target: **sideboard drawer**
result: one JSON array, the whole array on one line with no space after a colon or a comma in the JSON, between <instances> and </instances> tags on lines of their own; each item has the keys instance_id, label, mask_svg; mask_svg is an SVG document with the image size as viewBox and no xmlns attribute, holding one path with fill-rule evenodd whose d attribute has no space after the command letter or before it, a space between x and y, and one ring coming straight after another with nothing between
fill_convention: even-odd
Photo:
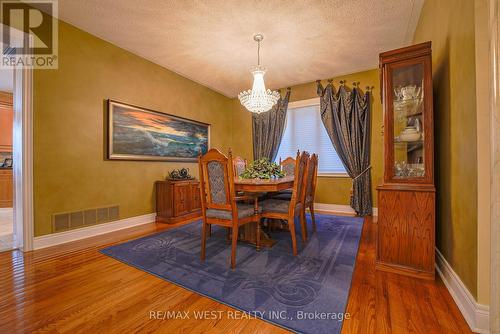
<instances>
[{"instance_id":1,"label":"sideboard drawer","mask_svg":"<svg viewBox=\"0 0 500 334\"><path fill-rule=\"evenodd\" d=\"M189 202L188 198L190 191L190 186L188 185L177 185L177 183L174 187L174 196L175 200L174 205L174 214L175 216L179 216L185 214L189 212Z\"/></svg>"},{"instance_id":2,"label":"sideboard drawer","mask_svg":"<svg viewBox=\"0 0 500 334\"><path fill-rule=\"evenodd\" d=\"M201 210L200 190L200 186L199 183L197 183L191 185L191 196L192 198L190 210L191 211Z\"/></svg>"}]
</instances>

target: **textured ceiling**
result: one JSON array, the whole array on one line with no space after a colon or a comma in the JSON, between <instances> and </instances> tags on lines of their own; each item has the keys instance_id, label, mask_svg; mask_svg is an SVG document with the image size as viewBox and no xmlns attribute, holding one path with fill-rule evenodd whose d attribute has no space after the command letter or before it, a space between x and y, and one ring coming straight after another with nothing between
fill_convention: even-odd
<instances>
[{"instance_id":1,"label":"textured ceiling","mask_svg":"<svg viewBox=\"0 0 500 334\"><path fill-rule=\"evenodd\" d=\"M271 0L264 1L216 0L195 1L135 0L59 0L59 17L63 20L110 42L230 97L236 96L239 91L251 88L252 79L249 68L256 63L256 44L253 40L254 33L262 33L264 37L261 52L262 64L268 68L265 80L268 88L278 88L378 67L379 52L410 44L424 0L291 0L287 1Z\"/></svg>"}]
</instances>

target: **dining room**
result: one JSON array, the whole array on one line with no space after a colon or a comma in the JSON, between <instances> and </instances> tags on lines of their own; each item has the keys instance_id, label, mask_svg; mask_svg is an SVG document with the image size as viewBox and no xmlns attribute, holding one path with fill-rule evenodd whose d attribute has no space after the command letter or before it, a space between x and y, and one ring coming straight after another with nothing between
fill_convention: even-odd
<instances>
[{"instance_id":1,"label":"dining room","mask_svg":"<svg viewBox=\"0 0 500 334\"><path fill-rule=\"evenodd\" d=\"M197 1L69 0L1 1L4 67L16 72L26 56L13 32L27 23L34 38L34 58L51 62L23 67L21 82L25 92L12 102L13 135L1 133L20 147L13 155L11 190L17 221L22 221L23 246L0 252L0 333L58 332L151 333L496 333L498 304L495 270L495 169L494 92L499 86L491 81L495 31L490 30L496 7L489 0L275 1Z\"/></svg>"}]
</instances>

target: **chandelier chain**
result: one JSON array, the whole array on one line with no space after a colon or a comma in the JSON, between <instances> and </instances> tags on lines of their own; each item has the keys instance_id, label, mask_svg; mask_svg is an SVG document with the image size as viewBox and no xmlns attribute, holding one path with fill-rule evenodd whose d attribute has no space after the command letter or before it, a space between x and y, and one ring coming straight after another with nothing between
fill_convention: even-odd
<instances>
[{"instance_id":1,"label":"chandelier chain","mask_svg":"<svg viewBox=\"0 0 500 334\"><path fill-rule=\"evenodd\" d=\"M258 66L260 66L260 41L261 40L257 41L258 45Z\"/></svg>"}]
</instances>

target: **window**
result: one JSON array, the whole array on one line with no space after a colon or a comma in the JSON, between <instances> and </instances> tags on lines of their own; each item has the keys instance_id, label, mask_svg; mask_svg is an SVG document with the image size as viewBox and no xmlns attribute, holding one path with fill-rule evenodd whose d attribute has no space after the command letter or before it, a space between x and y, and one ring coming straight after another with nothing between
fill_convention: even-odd
<instances>
[{"instance_id":1,"label":"window","mask_svg":"<svg viewBox=\"0 0 500 334\"><path fill-rule=\"evenodd\" d=\"M294 102L289 103L286 119L285 129L276 160L278 163L280 158L284 159L290 156L295 158L298 150L318 154L319 161L318 174L329 175L346 175L345 169L340 159L337 154L322 122L319 112L319 99L312 99L310 100Z\"/></svg>"}]
</instances>

